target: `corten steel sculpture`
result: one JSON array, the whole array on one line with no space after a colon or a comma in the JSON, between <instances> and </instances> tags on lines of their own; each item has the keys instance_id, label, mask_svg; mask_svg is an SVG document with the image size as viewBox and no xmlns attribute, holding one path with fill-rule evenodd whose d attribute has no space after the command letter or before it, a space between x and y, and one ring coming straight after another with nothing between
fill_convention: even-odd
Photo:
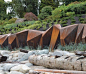
<instances>
[{"instance_id":1,"label":"corten steel sculpture","mask_svg":"<svg viewBox=\"0 0 86 74\"><path fill-rule=\"evenodd\" d=\"M47 46L51 45L50 46L49 48L53 50L61 41L61 45L69 44L69 43L73 42L78 43L82 41L84 43L86 43L86 24L76 24L64 27L61 27L60 24L56 24L58 25L55 25L49 28L48 30L44 31L30 30L24 30L20 32L14 34L10 34L0 35L0 46L3 47L7 46L8 45L10 49L14 49L13 48L22 46L23 47L29 45L27 46L31 46L35 48L39 45L42 47Z\"/></svg>"},{"instance_id":2,"label":"corten steel sculpture","mask_svg":"<svg viewBox=\"0 0 86 74\"><path fill-rule=\"evenodd\" d=\"M49 46L51 38L53 27L51 27L43 33L40 41L40 46L43 47L45 46Z\"/></svg>"},{"instance_id":3,"label":"corten steel sculpture","mask_svg":"<svg viewBox=\"0 0 86 74\"><path fill-rule=\"evenodd\" d=\"M60 41L60 33L61 25L59 23L58 25L54 25L53 28L51 38L50 45L50 49L53 50L56 44L58 44Z\"/></svg>"},{"instance_id":4,"label":"corten steel sculpture","mask_svg":"<svg viewBox=\"0 0 86 74\"><path fill-rule=\"evenodd\" d=\"M30 46L34 47L35 49L39 44L40 40L43 32L35 30L29 30L28 32L27 41L27 45Z\"/></svg>"},{"instance_id":5,"label":"corten steel sculpture","mask_svg":"<svg viewBox=\"0 0 86 74\"><path fill-rule=\"evenodd\" d=\"M27 46L27 40L28 30L26 30L16 33L16 37L17 45L18 47L22 47Z\"/></svg>"},{"instance_id":6,"label":"corten steel sculpture","mask_svg":"<svg viewBox=\"0 0 86 74\"><path fill-rule=\"evenodd\" d=\"M11 34L7 34L3 35L0 35L0 46L3 47L7 46L8 44L8 36Z\"/></svg>"},{"instance_id":7,"label":"corten steel sculpture","mask_svg":"<svg viewBox=\"0 0 86 74\"><path fill-rule=\"evenodd\" d=\"M77 34L78 24L74 24L76 25L72 25L65 27L61 28L60 33L60 37L61 45L69 44L71 42L75 42L76 34Z\"/></svg>"},{"instance_id":8,"label":"corten steel sculpture","mask_svg":"<svg viewBox=\"0 0 86 74\"><path fill-rule=\"evenodd\" d=\"M84 24L84 27L82 37L82 42L85 43L86 43L86 24Z\"/></svg>"},{"instance_id":9,"label":"corten steel sculpture","mask_svg":"<svg viewBox=\"0 0 86 74\"><path fill-rule=\"evenodd\" d=\"M75 43L80 43L82 41L82 37L84 26L83 24L81 25L82 24L78 25L77 34L76 33Z\"/></svg>"},{"instance_id":10,"label":"corten steel sculpture","mask_svg":"<svg viewBox=\"0 0 86 74\"><path fill-rule=\"evenodd\" d=\"M12 35L8 36L8 42L9 46L8 44L9 48L9 49L13 49L13 48L17 47L16 36L16 34L10 34Z\"/></svg>"}]
</instances>

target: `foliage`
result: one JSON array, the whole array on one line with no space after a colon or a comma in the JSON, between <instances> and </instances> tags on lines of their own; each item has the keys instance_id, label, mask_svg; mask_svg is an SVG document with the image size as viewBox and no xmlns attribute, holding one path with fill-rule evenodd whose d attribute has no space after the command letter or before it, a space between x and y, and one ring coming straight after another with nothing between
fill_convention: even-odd
<instances>
[{"instance_id":1,"label":"foliage","mask_svg":"<svg viewBox=\"0 0 86 74\"><path fill-rule=\"evenodd\" d=\"M59 5L59 1L57 0L41 0L40 9L40 11L43 7L48 6L50 6L54 9L58 7Z\"/></svg>"},{"instance_id":2,"label":"foliage","mask_svg":"<svg viewBox=\"0 0 86 74\"><path fill-rule=\"evenodd\" d=\"M70 17L76 14L74 13L76 12L68 12L67 11L66 16Z\"/></svg>"},{"instance_id":3,"label":"foliage","mask_svg":"<svg viewBox=\"0 0 86 74\"><path fill-rule=\"evenodd\" d=\"M59 43L58 48L59 49L69 51L81 50L82 51L86 50L86 44L84 43L85 44L81 43L77 44L70 43L69 45L61 46Z\"/></svg>"},{"instance_id":4,"label":"foliage","mask_svg":"<svg viewBox=\"0 0 86 74\"><path fill-rule=\"evenodd\" d=\"M79 18L79 21L84 21L84 18Z\"/></svg>"},{"instance_id":5,"label":"foliage","mask_svg":"<svg viewBox=\"0 0 86 74\"><path fill-rule=\"evenodd\" d=\"M14 22L18 19L17 18L13 18L9 20L9 24L14 23L16 23Z\"/></svg>"},{"instance_id":6,"label":"foliage","mask_svg":"<svg viewBox=\"0 0 86 74\"><path fill-rule=\"evenodd\" d=\"M23 16L27 19L25 20L31 21L36 20L34 21L38 20L38 17L34 14L31 12L27 13Z\"/></svg>"},{"instance_id":7,"label":"foliage","mask_svg":"<svg viewBox=\"0 0 86 74\"><path fill-rule=\"evenodd\" d=\"M76 4L80 3L80 1L82 2L86 1L86 0L62 0L63 1L65 5L72 4L72 3ZM77 1L78 1L78 2L77 3Z\"/></svg>"},{"instance_id":8,"label":"foliage","mask_svg":"<svg viewBox=\"0 0 86 74\"><path fill-rule=\"evenodd\" d=\"M72 23L75 23L77 21L75 20L71 20Z\"/></svg>"},{"instance_id":9,"label":"foliage","mask_svg":"<svg viewBox=\"0 0 86 74\"><path fill-rule=\"evenodd\" d=\"M58 19L67 15L65 13L67 9L67 6L61 6L52 11L52 16L54 20Z\"/></svg>"},{"instance_id":10,"label":"foliage","mask_svg":"<svg viewBox=\"0 0 86 74\"><path fill-rule=\"evenodd\" d=\"M67 24L63 24L63 27L67 26Z\"/></svg>"},{"instance_id":11,"label":"foliage","mask_svg":"<svg viewBox=\"0 0 86 74\"><path fill-rule=\"evenodd\" d=\"M19 17L23 17L24 15L24 13L29 12L31 12L35 14L36 16L37 14L38 4L38 0L12 0L12 8L15 10L12 10L16 12L15 15L16 13Z\"/></svg>"},{"instance_id":12,"label":"foliage","mask_svg":"<svg viewBox=\"0 0 86 74\"><path fill-rule=\"evenodd\" d=\"M52 15L52 10L53 10L51 6L47 6L43 7L40 14L39 15L40 20L43 20L47 17L51 15Z\"/></svg>"},{"instance_id":13,"label":"foliage","mask_svg":"<svg viewBox=\"0 0 86 74\"><path fill-rule=\"evenodd\" d=\"M61 21L60 24L66 24L67 23L66 19L65 21Z\"/></svg>"}]
</instances>

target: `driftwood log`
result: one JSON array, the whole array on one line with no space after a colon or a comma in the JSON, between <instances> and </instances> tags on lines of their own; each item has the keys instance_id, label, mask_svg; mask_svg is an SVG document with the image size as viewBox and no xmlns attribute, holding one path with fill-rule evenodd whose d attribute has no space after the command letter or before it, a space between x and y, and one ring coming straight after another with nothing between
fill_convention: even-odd
<instances>
[{"instance_id":1,"label":"driftwood log","mask_svg":"<svg viewBox=\"0 0 86 74\"><path fill-rule=\"evenodd\" d=\"M30 64L31 63L35 65L43 66L49 68L59 69L68 70L75 70L82 71L86 71L86 59L83 55L82 57L80 56L64 56L56 58L57 57L53 56L50 57L46 55L42 55L36 56L37 55L33 55L29 57Z\"/></svg>"},{"instance_id":2,"label":"driftwood log","mask_svg":"<svg viewBox=\"0 0 86 74\"><path fill-rule=\"evenodd\" d=\"M86 71L79 71L67 70L59 70L47 69L36 69L32 71L29 71L29 74L33 74L34 72L34 74L38 73L45 74L86 74Z\"/></svg>"}]
</instances>

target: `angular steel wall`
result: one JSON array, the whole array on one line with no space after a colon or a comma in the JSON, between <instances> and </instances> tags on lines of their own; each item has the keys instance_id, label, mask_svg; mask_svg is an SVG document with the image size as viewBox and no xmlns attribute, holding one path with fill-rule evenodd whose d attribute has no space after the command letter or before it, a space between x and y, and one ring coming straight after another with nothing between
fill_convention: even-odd
<instances>
[{"instance_id":1,"label":"angular steel wall","mask_svg":"<svg viewBox=\"0 0 86 74\"><path fill-rule=\"evenodd\" d=\"M51 47L49 48L53 50L57 45L58 44L61 42L61 45L69 44L71 42L79 43L81 42L86 43L86 24L76 24L64 27L61 27L60 24L59 24L52 26L52 27L45 31L30 30L24 30L20 32L14 34L10 34L0 35L0 46L3 47L7 46L10 48L8 49L13 49L13 48L22 46L23 47L29 45L27 46L31 46L35 48L39 45L42 47L47 46Z\"/></svg>"}]
</instances>

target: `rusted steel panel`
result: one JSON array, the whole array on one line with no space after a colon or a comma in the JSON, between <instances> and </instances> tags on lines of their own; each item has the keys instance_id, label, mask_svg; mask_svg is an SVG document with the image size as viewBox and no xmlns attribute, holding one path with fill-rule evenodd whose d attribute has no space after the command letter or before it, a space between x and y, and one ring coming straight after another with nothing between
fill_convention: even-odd
<instances>
[{"instance_id":1,"label":"rusted steel panel","mask_svg":"<svg viewBox=\"0 0 86 74\"><path fill-rule=\"evenodd\" d=\"M12 49L18 46L15 44L17 44L16 39L16 34L10 34L12 35L8 36L8 42L9 46L8 44L9 49Z\"/></svg>"},{"instance_id":2,"label":"rusted steel panel","mask_svg":"<svg viewBox=\"0 0 86 74\"><path fill-rule=\"evenodd\" d=\"M23 31L16 33L16 38L17 46L20 47L20 46L23 47L27 45L27 40L28 30L23 30Z\"/></svg>"},{"instance_id":3,"label":"rusted steel panel","mask_svg":"<svg viewBox=\"0 0 86 74\"><path fill-rule=\"evenodd\" d=\"M79 71L67 70L59 70L47 69L36 69L33 71L45 72L57 73L61 73L70 74L86 74L86 71Z\"/></svg>"},{"instance_id":4,"label":"rusted steel panel","mask_svg":"<svg viewBox=\"0 0 86 74\"><path fill-rule=\"evenodd\" d=\"M70 44L68 43L75 42L75 39L78 27L78 24L74 24L76 25L72 25L65 27L61 28L60 31L60 37L61 45Z\"/></svg>"},{"instance_id":5,"label":"rusted steel panel","mask_svg":"<svg viewBox=\"0 0 86 74\"><path fill-rule=\"evenodd\" d=\"M7 34L3 35L0 35L0 43L1 47L4 47L8 45L8 36L11 34Z\"/></svg>"},{"instance_id":6,"label":"rusted steel panel","mask_svg":"<svg viewBox=\"0 0 86 74\"><path fill-rule=\"evenodd\" d=\"M53 27L50 28L43 33L40 41L40 46L42 46L40 47L49 46L51 38Z\"/></svg>"},{"instance_id":7,"label":"rusted steel panel","mask_svg":"<svg viewBox=\"0 0 86 74\"><path fill-rule=\"evenodd\" d=\"M84 24L84 27L82 37L82 42L85 43L86 43L86 24Z\"/></svg>"},{"instance_id":8,"label":"rusted steel panel","mask_svg":"<svg viewBox=\"0 0 86 74\"><path fill-rule=\"evenodd\" d=\"M75 43L80 43L82 41L82 37L84 26L83 24L79 24L78 27L78 28L76 36Z\"/></svg>"},{"instance_id":9,"label":"rusted steel panel","mask_svg":"<svg viewBox=\"0 0 86 74\"><path fill-rule=\"evenodd\" d=\"M60 37L59 36L61 27L60 24L56 24L58 25L54 25L53 28L51 38L50 45L50 49L53 50L55 46L55 44L59 43ZM58 40L58 38L59 38L59 39Z\"/></svg>"},{"instance_id":10,"label":"rusted steel panel","mask_svg":"<svg viewBox=\"0 0 86 74\"><path fill-rule=\"evenodd\" d=\"M35 30L29 30L27 40L27 45L30 46L31 46L35 48L39 45L40 40L43 32Z\"/></svg>"}]
</instances>

